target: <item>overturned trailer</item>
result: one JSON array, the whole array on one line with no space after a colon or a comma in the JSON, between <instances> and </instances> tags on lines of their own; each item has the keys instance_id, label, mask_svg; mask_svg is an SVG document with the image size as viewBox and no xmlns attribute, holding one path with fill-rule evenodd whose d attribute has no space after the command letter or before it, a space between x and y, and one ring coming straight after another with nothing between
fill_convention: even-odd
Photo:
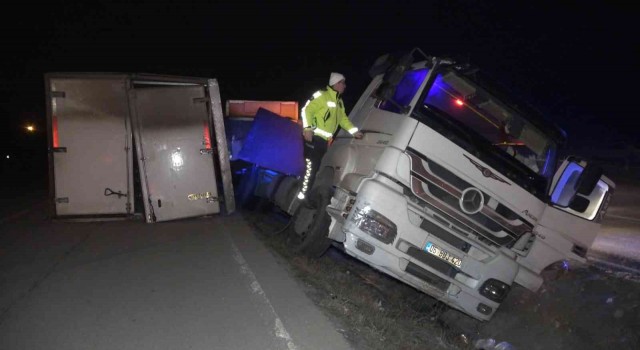
<instances>
[{"instance_id":1,"label":"overturned trailer","mask_svg":"<svg viewBox=\"0 0 640 350\"><path fill-rule=\"evenodd\" d=\"M235 211L235 204L218 82L214 79L143 74L113 73L47 73L45 77L45 84L48 130L50 194L51 213L54 218L96 220L131 217L135 214L143 214L148 223L220 213L223 209L228 213Z\"/></svg>"}]
</instances>

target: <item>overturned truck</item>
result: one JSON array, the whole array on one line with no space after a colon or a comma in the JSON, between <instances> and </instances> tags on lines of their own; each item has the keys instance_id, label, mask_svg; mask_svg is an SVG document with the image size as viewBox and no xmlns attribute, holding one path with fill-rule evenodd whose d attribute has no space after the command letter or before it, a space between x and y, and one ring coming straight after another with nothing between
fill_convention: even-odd
<instances>
[{"instance_id":1,"label":"overturned truck","mask_svg":"<svg viewBox=\"0 0 640 350\"><path fill-rule=\"evenodd\" d=\"M479 320L490 320L515 282L535 292L542 284L541 271L551 264L565 260L586 262L586 254L598 231L615 186L600 170L577 156L559 160L558 151L567 140L561 129L486 78L476 69L449 59L425 55L421 50L416 49L397 58L387 54L379 58L370 71L372 80L350 113L350 120L366 135L359 141L339 131L323 160L316 180L306 199L294 205L297 181L278 181L279 187L270 192L276 204L293 216L288 235L292 249L314 256L322 255L331 244L338 244L350 255L389 275L398 279Z\"/></svg>"}]
</instances>

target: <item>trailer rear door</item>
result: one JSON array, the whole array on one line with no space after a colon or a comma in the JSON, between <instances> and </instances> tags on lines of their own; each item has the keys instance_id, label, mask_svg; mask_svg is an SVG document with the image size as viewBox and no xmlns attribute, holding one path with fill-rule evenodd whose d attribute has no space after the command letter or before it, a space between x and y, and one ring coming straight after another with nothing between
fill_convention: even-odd
<instances>
[{"instance_id":1,"label":"trailer rear door","mask_svg":"<svg viewBox=\"0 0 640 350\"><path fill-rule=\"evenodd\" d=\"M160 84L135 87L131 92L134 135L139 158L142 188L148 222L162 221L220 213L216 175L214 169L214 156L211 142L210 121L207 105L206 88L202 85L182 85L170 84L164 85Z\"/></svg>"},{"instance_id":2,"label":"trailer rear door","mask_svg":"<svg viewBox=\"0 0 640 350\"><path fill-rule=\"evenodd\" d=\"M50 177L53 199L53 205L56 216L102 216L125 215L133 211L131 200L132 180L128 171L131 161L130 138L128 113L126 76L103 75L72 74L68 75L50 75L46 76L47 102L50 144Z\"/></svg>"}]
</instances>

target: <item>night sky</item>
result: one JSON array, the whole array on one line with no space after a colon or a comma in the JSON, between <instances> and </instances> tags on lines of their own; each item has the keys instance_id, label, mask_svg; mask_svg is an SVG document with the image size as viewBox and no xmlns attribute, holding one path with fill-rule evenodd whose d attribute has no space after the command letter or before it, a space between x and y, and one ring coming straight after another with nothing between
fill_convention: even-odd
<instances>
[{"instance_id":1,"label":"night sky","mask_svg":"<svg viewBox=\"0 0 640 350\"><path fill-rule=\"evenodd\" d=\"M276 100L296 100L302 103L317 89L324 87L332 70L341 72L347 76L346 106L349 111L368 82L367 69L379 55L419 47L428 54L462 57L477 65L536 106L569 133L570 147L620 142L638 142L639 117L635 107L639 54L637 13L622 2L606 1L532 1L524 5L517 1L396 1L343 2L309 1L258 3L236 1L231 4L179 1L168 3L157 1L141 4L124 1L48 2L44 4L22 2L3 9L2 24L1 115L6 122L2 130L2 149L7 152L44 155L46 150L44 85L43 76L46 72L119 72L168 74L218 78L223 99ZM23 126L33 122L40 132L27 136Z\"/></svg>"}]
</instances>

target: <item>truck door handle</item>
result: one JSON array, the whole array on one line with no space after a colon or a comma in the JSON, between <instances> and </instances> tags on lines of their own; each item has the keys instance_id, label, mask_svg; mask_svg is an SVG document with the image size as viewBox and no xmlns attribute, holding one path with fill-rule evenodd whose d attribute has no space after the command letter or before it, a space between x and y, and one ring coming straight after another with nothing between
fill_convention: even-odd
<instances>
[{"instance_id":1,"label":"truck door handle","mask_svg":"<svg viewBox=\"0 0 640 350\"><path fill-rule=\"evenodd\" d=\"M200 149L200 153L201 155L208 154L213 154L214 150L213 148L209 148L205 149Z\"/></svg>"},{"instance_id":2,"label":"truck door handle","mask_svg":"<svg viewBox=\"0 0 640 350\"><path fill-rule=\"evenodd\" d=\"M67 148L65 147L54 147L50 149L52 150L51 151L55 153L67 153Z\"/></svg>"}]
</instances>

